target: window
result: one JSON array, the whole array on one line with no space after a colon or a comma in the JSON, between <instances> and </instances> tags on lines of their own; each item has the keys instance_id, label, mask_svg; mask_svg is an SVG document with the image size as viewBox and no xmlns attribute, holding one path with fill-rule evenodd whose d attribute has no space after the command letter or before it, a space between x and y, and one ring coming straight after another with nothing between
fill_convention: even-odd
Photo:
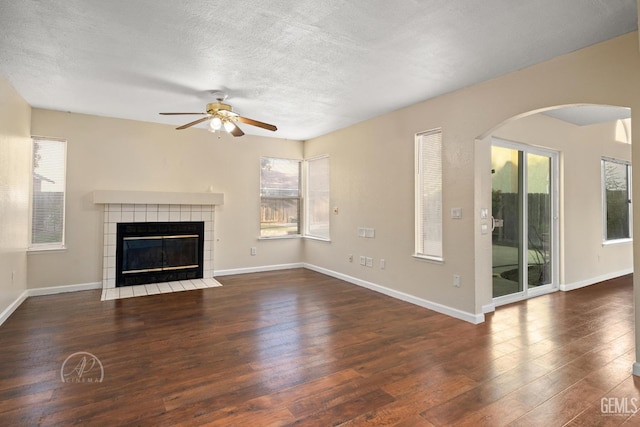
<instances>
[{"instance_id":1,"label":"window","mask_svg":"<svg viewBox=\"0 0 640 427\"><path fill-rule=\"evenodd\" d=\"M329 156L323 156L306 161L306 173L305 224L305 236L328 240L330 239L330 195Z\"/></svg>"},{"instance_id":2,"label":"window","mask_svg":"<svg viewBox=\"0 0 640 427\"><path fill-rule=\"evenodd\" d=\"M628 162L612 159L602 158L603 217L604 241L631 239L631 166Z\"/></svg>"},{"instance_id":3,"label":"window","mask_svg":"<svg viewBox=\"0 0 640 427\"><path fill-rule=\"evenodd\" d=\"M261 158L260 187L261 206L260 213L260 237L268 238L277 237L296 236L300 235L300 220L301 194L300 187L301 161L297 160L274 158Z\"/></svg>"},{"instance_id":4,"label":"window","mask_svg":"<svg viewBox=\"0 0 640 427\"><path fill-rule=\"evenodd\" d=\"M64 247L65 213L66 141L40 138L33 138L32 172L31 249L55 249Z\"/></svg>"},{"instance_id":5,"label":"window","mask_svg":"<svg viewBox=\"0 0 640 427\"><path fill-rule=\"evenodd\" d=\"M415 192L415 235L415 257L424 258L439 261L443 261L442 226L442 162L441 158L442 144L442 134L440 128L417 134L415 138Z\"/></svg>"}]
</instances>

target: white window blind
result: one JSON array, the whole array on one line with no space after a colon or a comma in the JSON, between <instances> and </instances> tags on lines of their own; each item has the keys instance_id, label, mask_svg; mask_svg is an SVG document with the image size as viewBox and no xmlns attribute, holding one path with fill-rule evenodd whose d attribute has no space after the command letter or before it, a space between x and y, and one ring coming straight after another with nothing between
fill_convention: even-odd
<instances>
[{"instance_id":1,"label":"white window blind","mask_svg":"<svg viewBox=\"0 0 640 427\"><path fill-rule=\"evenodd\" d=\"M328 156L325 156L307 160L307 170L305 208L306 215L305 228L305 235L322 239L330 239L330 165Z\"/></svg>"},{"instance_id":2,"label":"white window blind","mask_svg":"<svg viewBox=\"0 0 640 427\"><path fill-rule=\"evenodd\" d=\"M416 173L416 201L415 248L416 256L441 261L443 257L442 212L442 133L440 129L429 131L417 134L415 139Z\"/></svg>"},{"instance_id":3,"label":"white window blind","mask_svg":"<svg viewBox=\"0 0 640 427\"><path fill-rule=\"evenodd\" d=\"M65 215L66 169L66 141L40 138L33 138L32 175L31 248L58 248L64 246Z\"/></svg>"}]
</instances>

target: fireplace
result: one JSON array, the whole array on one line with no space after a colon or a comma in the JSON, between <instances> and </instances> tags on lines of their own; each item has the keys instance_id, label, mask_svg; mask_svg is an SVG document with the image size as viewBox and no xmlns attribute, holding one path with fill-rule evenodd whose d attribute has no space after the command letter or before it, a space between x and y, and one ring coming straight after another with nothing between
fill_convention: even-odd
<instances>
[{"instance_id":1,"label":"fireplace","mask_svg":"<svg viewBox=\"0 0 640 427\"><path fill-rule=\"evenodd\" d=\"M203 278L204 240L205 225L202 221L186 222L145 222L117 223L116 252L116 272L115 283L116 287L128 286Z\"/></svg>"},{"instance_id":2,"label":"fireplace","mask_svg":"<svg viewBox=\"0 0 640 427\"><path fill-rule=\"evenodd\" d=\"M104 206L103 271L103 290L116 289L116 270L117 228L120 223L195 222L204 222L204 254L202 260L203 268L202 277L205 279L214 277L214 229L215 207L224 205L224 195L220 193L197 193L112 190L95 190L93 194L93 202ZM125 290L134 288L120 287Z\"/></svg>"}]
</instances>

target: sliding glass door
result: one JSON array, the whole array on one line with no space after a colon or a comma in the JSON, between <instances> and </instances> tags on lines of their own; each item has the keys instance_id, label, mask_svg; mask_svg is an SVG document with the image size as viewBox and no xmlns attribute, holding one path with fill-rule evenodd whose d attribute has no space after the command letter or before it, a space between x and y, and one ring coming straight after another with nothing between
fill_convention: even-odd
<instances>
[{"instance_id":1,"label":"sliding glass door","mask_svg":"<svg viewBox=\"0 0 640 427\"><path fill-rule=\"evenodd\" d=\"M494 139L492 146L492 205L493 227L492 237L493 275L493 297L498 300L511 300L524 298L551 290L557 286L557 191L557 156L555 152Z\"/></svg>"}]
</instances>

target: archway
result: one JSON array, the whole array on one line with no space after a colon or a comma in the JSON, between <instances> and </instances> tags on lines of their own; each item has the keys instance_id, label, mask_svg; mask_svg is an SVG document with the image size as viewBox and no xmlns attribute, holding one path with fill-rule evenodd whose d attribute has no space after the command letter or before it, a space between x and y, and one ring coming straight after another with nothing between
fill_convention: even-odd
<instances>
[{"instance_id":1,"label":"archway","mask_svg":"<svg viewBox=\"0 0 640 427\"><path fill-rule=\"evenodd\" d=\"M483 265L477 265L481 278L478 282L477 296L481 299L484 313L490 311L499 305L557 290L570 290L633 272L633 252L631 236L617 231L607 234L607 229L614 226L614 221L606 219L627 207L626 215L620 221L631 223L629 184L630 175L610 175L617 165L631 165L631 110L625 107L580 104L558 106L533 111L516 116L500 124L477 140L476 156L483 156L478 164L485 163L486 170L479 171L480 196L476 200L478 211L488 209L490 214L486 220L480 219L480 234L492 233L492 238L484 242L485 247L475 253L485 253ZM507 172L496 178L496 162L492 163L492 148L498 139L525 148L514 152L528 152L527 147L557 152L559 159L558 177L548 181L550 198L553 185L557 188L558 194L555 211L538 181L538 188L518 197L515 191L505 195L505 175L516 176L526 182L522 165L518 170L510 161ZM510 210L512 216L519 211L519 219L511 220L511 230L493 226L490 215L495 213L499 200L509 200L515 209ZM527 219L540 214L541 206L548 206L549 227L532 226ZM547 288L529 279L537 272L557 275ZM505 286L515 284L515 291L506 293ZM557 229L557 243L553 244L553 226ZM519 224L520 235L514 233L514 223ZM504 287L501 291L496 289L497 283ZM499 255L506 259L494 262ZM625 204L615 203L616 198ZM524 187L512 187L521 191ZM541 202L546 199L550 205Z\"/></svg>"}]
</instances>

